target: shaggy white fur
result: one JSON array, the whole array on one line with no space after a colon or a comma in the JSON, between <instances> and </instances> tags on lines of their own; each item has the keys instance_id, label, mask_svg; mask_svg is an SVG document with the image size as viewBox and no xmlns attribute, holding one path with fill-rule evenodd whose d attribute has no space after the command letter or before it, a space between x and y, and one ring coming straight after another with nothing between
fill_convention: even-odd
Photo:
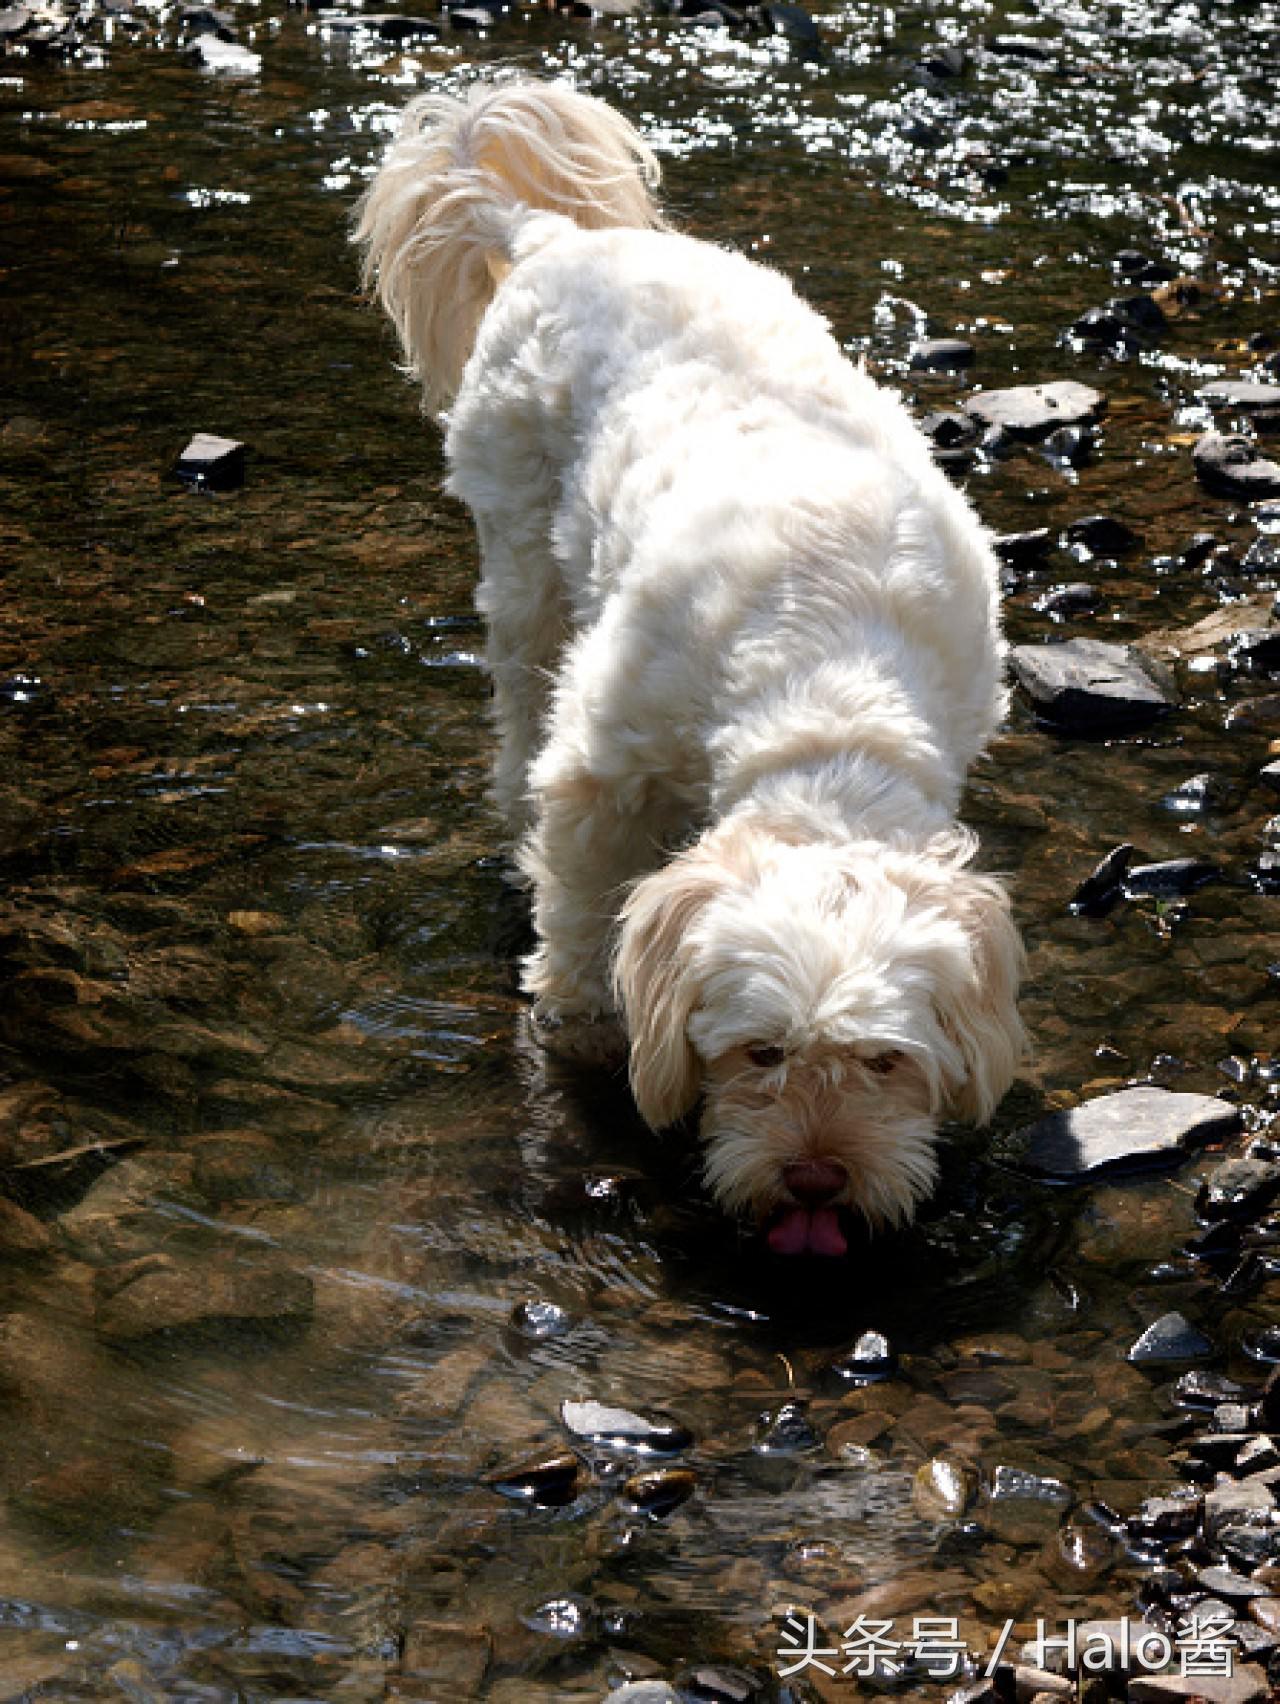
<instances>
[{"instance_id":1,"label":"shaggy white fur","mask_svg":"<svg viewBox=\"0 0 1280 1704\"><path fill-rule=\"evenodd\" d=\"M944 1114L987 1120L1010 1081L1024 1043L1015 1003L1022 953L1001 885L967 869L974 842L953 824L963 778L1004 714L996 564L980 526L898 401L844 359L824 324L775 272L665 229L651 192L657 164L634 130L603 104L558 85L513 83L415 100L360 210L357 239L430 405L446 404L451 486L476 517L499 743L494 787L532 888L539 947L523 968L544 1042L579 1057L607 1058L624 1022L636 1103L654 1128L675 1122L704 1096L705 1179L726 1208L761 1221L779 1252L842 1252L841 1208L879 1224L905 1221L935 1179L936 1120Z\"/></svg>"}]
</instances>

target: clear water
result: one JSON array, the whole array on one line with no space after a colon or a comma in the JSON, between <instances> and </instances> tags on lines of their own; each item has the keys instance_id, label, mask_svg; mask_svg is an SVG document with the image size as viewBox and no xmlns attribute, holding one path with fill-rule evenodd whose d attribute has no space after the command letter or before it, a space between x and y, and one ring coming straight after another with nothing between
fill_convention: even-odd
<instances>
[{"instance_id":1,"label":"clear water","mask_svg":"<svg viewBox=\"0 0 1280 1704\"><path fill-rule=\"evenodd\" d=\"M261 74L217 77L184 61L173 7L91 17L70 59L11 55L0 71L3 332L0 858L0 1163L15 1222L1 1222L0 1670L13 1694L75 1699L598 1699L617 1678L727 1662L776 1687L779 1612L945 1614L990 1647L1004 1623L1121 1610L1136 1567L1064 1568L1057 1505L934 1518L912 1493L916 1468L940 1451L1033 1470L1125 1509L1174 1481L1166 1386L1123 1361L1140 1327L1175 1306L1207 1329L1233 1370L1240 1331L1274 1312L1275 1280L1241 1304L1176 1264L1197 1173L1070 1194L1028 1186L1005 1162L1007 1134L1039 1108L1148 1075L1214 1093L1221 1060L1275 1049L1276 903L1243 883L1275 802L1254 780L1270 736L1225 725L1228 710L1275 687L1210 670L1185 673L1187 708L1149 736L1102 744L1048 735L1021 704L967 802L994 865L1010 872L1032 956L1026 1010L1038 1056L991 1138L957 1137L941 1196L913 1234L863 1251L838 1278L770 1271L699 1196L691 1151L645 1134L626 1100L550 1069L526 1041L502 934L501 848L483 797L488 752L468 519L441 491L441 456L378 318L356 294L349 207L411 90L499 63L570 74L639 121L667 160L670 201L687 229L764 257L796 278L848 346L927 410L976 385L1077 376L1108 394L1099 455L1077 474L1028 452L973 473L968 489L999 532L1112 513L1142 536L1119 562L1054 557L1008 599L1015 640L1056 630L1034 604L1050 584L1086 579L1101 601L1064 630L1118 639L1185 625L1267 582L1151 568L1205 530L1240 552L1278 524L1201 492L1188 463L1207 377L1256 373L1277 320L1276 8L1261 4L837 6L821 10L822 54L661 18L590 22L534 11L436 45L351 44L275 2L234 8ZM603 1455L571 1505L540 1511L498 1497L486 1474L567 1442L559 1404L581 1396L676 1416L694 1431L695 1496L664 1520L627 1514ZM1062 345L1063 328L1118 289L1112 256L1133 246L1202 283L1157 347L1122 362ZM1118 839L1151 856L1208 855L1231 873L1177 921L1136 904L1100 921L1068 918L1066 897ZM879 1408L867 1447L770 1458L754 1450L759 1414L800 1393L817 1434ZM193 494L169 470L193 430L249 443L244 490ZM824 1369L866 1327L889 1333L904 1373L877 1393L851 1394ZM907 372L908 346L923 325L979 347L964 382ZM1229 787L1223 808L1186 820L1160 806L1173 785L1209 769ZM568 1310L567 1330L538 1343L509 1324L530 1298ZM972 49L963 76L928 80L918 62L948 42ZM1044 58L980 45L1030 37Z\"/></svg>"}]
</instances>

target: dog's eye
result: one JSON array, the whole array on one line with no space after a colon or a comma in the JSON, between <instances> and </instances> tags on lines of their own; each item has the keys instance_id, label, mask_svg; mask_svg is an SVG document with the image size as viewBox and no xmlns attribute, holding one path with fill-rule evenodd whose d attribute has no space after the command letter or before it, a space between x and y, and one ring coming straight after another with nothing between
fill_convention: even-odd
<instances>
[{"instance_id":1,"label":"dog's eye","mask_svg":"<svg viewBox=\"0 0 1280 1704\"><path fill-rule=\"evenodd\" d=\"M901 1051L891 1050L868 1058L863 1061L867 1069L878 1074L890 1074L904 1057Z\"/></svg>"},{"instance_id":2,"label":"dog's eye","mask_svg":"<svg viewBox=\"0 0 1280 1704\"><path fill-rule=\"evenodd\" d=\"M786 1056L784 1047L777 1045L761 1045L747 1046L746 1052L751 1063L761 1069L773 1069L783 1064Z\"/></svg>"}]
</instances>

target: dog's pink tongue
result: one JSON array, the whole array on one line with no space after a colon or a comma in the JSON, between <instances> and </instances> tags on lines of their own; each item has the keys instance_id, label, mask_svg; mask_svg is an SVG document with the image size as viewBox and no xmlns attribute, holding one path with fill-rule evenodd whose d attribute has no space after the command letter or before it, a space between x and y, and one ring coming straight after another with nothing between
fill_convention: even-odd
<instances>
[{"instance_id":1,"label":"dog's pink tongue","mask_svg":"<svg viewBox=\"0 0 1280 1704\"><path fill-rule=\"evenodd\" d=\"M769 1229L767 1240L772 1252L784 1255L796 1255L808 1252L817 1255L839 1257L847 1254L847 1242L834 1209L824 1207L811 1211L798 1206L786 1209L782 1215Z\"/></svg>"}]
</instances>

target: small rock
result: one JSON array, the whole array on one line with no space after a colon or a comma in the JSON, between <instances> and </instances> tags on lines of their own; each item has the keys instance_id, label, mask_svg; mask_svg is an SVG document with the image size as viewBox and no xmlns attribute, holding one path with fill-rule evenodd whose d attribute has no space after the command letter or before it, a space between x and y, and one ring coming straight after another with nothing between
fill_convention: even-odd
<instances>
[{"instance_id":1,"label":"small rock","mask_svg":"<svg viewBox=\"0 0 1280 1704\"><path fill-rule=\"evenodd\" d=\"M563 1596L541 1602L518 1619L531 1631L562 1640L580 1638L590 1629L595 1619L595 1613L587 1600L572 1596Z\"/></svg>"},{"instance_id":2,"label":"small rock","mask_svg":"<svg viewBox=\"0 0 1280 1704\"><path fill-rule=\"evenodd\" d=\"M1129 647L1090 639L1075 639L1062 644L1016 646L1008 655L1013 674L1043 719L1065 731L1099 733L1124 730L1143 725L1168 712L1178 702L1171 689L1157 684Z\"/></svg>"},{"instance_id":3,"label":"small rock","mask_svg":"<svg viewBox=\"0 0 1280 1704\"><path fill-rule=\"evenodd\" d=\"M566 1401L561 1405L561 1417L569 1431L602 1447L648 1455L676 1455L692 1447L693 1435L687 1428L671 1420L649 1418L625 1409L607 1406L595 1401Z\"/></svg>"},{"instance_id":4,"label":"small rock","mask_svg":"<svg viewBox=\"0 0 1280 1704\"><path fill-rule=\"evenodd\" d=\"M1100 392L1074 381L1058 381L1050 384L1021 386L976 394L965 401L964 409L985 426L999 428L1015 438L1035 443L1059 427L1092 424L1106 409L1106 399Z\"/></svg>"},{"instance_id":5,"label":"small rock","mask_svg":"<svg viewBox=\"0 0 1280 1704\"><path fill-rule=\"evenodd\" d=\"M1159 805L1173 815L1185 818L1199 817L1209 812L1227 808L1230 802L1230 793L1219 777L1209 772L1203 772L1187 779L1161 798Z\"/></svg>"},{"instance_id":6,"label":"small rock","mask_svg":"<svg viewBox=\"0 0 1280 1704\"><path fill-rule=\"evenodd\" d=\"M813 17L801 7L786 0L767 0L754 10L769 32L801 44L818 44L821 40L821 33Z\"/></svg>"},{"instance_id":7,"label":"small rock","mask_svg":"<svg viewBox=\"0 0 1280 1704\"><path fill-rule=\"evenodd\" d=\"M820 1448L821 1440L807 1416L807 1403L799 1399L792 1399L782 1404L775 1410L766 1411L760 1415L754 1448L758 1454L774 1456L804 1453Z\"/></svg>"},{"instance_id":8,"label":"small rock","mask_svg":"<svg viewBox=\"0 0 1280 1704\"><path fill-rule=\"evenodd\" d=\"M950 410L937 410L924 415L919 422L920 428L939 450L952 450L966 446L974 442L979 434L973 421L960 413Z\"/></svg>"},{"instance_id":9,"label":"small rock","mask_svg":"<svg viewBox=\"0 0 1280 1704\"><path fill-rule=\"evenodd\" d=\"M1247 1220L1259 1217L1264 1210L1280 1193L1280 1163L1243 1158L1223 1161L1205 1179L1196 1198L1196 1213L1204 1220Z\"/></svg>"},{"instance_id":10,"label":"small rock","mask_svg":"<svg viewBox=\"0 0 1280 1704\"><path fill-rule=\"evenodd\" d=\"M1088 613L1096 608L1100 600L1100 595L1096 588L1082 582L1076 582L1050 587L1035 600L1034 607L1039 612L1060 620L1073 615Z\"/></svg>"},{"instance_id":11,"label":"small rock","mask_svg":"<svg viewBox=\"0 0 1280 1704\"><path fill-rule=\"evenodd\" d=\"M918 1513L927 1520L954 1519L964 1514L976 1499L979 1483L977 1472L972 1465L953 1455L944 1454L933 1458L917 1470L914 1481L913 1502Z\"/></svg>"},{"instance_id":12,"label":"small rock","mask_svg":"<svg viewBox=\"0 0 1280 1704\"><path fill-rule=\"evenodd\" d=\"M1268 1326L1244 1334L1240 1346L1243 1353L1251 1359L1267 1364L1280 1363L1280 1327Z\"/></svg>"},{"instance_id":13,"label":"small rock","mask_svg":"<svg viewBox=\"0 0 1280 1704\"><path fill-rule=\"evenodd\" d=\"M1122 897L1122 884L1134 851L1132 843L1121 843L1105 855L1077 888L1068 902L1067 910L1073 915L1104 916Z\"/></svg>"},{"instance_id":14,"label":"small rock","mask_svg":"<svg viewBox=\"0 0 1280 1704\"><path fill-rule=\"evenodd\" d=\"M924 340L913 344L910 354L910 368L916 371L956 371L966 369L974 363L976 352L974 345L966 340L941 338Z\"/></svg>"},{"instance_id":15,"label":"small rock","mask_svg":"<svg viewBox=\"0 0 1280 1704\"><path fill-rule=\"evenodd\" d=\"M526 1460L490 1475L484 1481L489 1488L508 1498L540 1507L564 1507L576 1500L584 1477L583 1463L577 1455L567 1450Z\"/></svg>"},{"instance_id":16,"label":"small rock","mask_svg":"<svg viewBox=\"0 0 1280 1704\"><path fill-rule=\"evenodd\" d=\"M897 1358L887 1338L878 1331L868 1330L859 1337L849 1352L832 1361L830 1371L847 1384L855 1387L881 1382L893 1376L897 1369Z\"/></svg>"},{"instance_id":17,"label":"small rock","mask_svg":"<svg viewBox=\"0 0 1280 1704\"><path fill-rule=\"evenodd\" d=\"M1012 566L1021 567L1029 566L1041 560L1051 552L1054 546L1054 537L1048 528L1039 528L1023 532L997 536L992 541L995 552L1000 560Z\"/></svg>"},{"instance_id":18,"label":"small rock","mask_svg":"<svg viewBox=\"0 0 1280 1704\"><path fill-rule=\"evenodd\" d=\"M751 1704L765 1696L754 1678L743 1670L720 1665L705 1665L685 1670L676 1676L676 1685L681 1704ZM614 1697L610 1693L609 1704Z\"/></svg>"},{"instance_id":19,"label":"small rock","mask_svg":"<svg viewBox=\"0 0 1280 1704\"><path fill-rule=\"evenodd\" d=\"M1269 1689L1266 1671L1258 1664L1236 1665L1229 1675L1194 1673L1190 1674L1137 1672L1130 1677L1127 1690L1130 1704L1179 1704L1180 1700L1202 1699L1208 1704L1251 1704L1267 1696Z\"/></svg>"},{"instance_id":20,"label":"small rock","mask_svg":"<svg viewBox=\"0 0 1280 1704\"><path fill-rule=\"evenodd\" d=\"M1047 460L1061 467L1082 468L1091 460L1096 443L1096 437L1090 428L1083 426L1065 426L1056 429L1041 441L1040 450Z\"/></svg>"},{"instance_id":21,"label":"small rock","mask_svg":"<svg viewBox=\"0 0 1280 1704\"><path fill-rule=\"evenodd\" d=\"M1221 872L1216 866L1197 859L1182 858L1131 867L1125 874L1122 884L1123 893L1128 899L1146 898L1165 899L1183 897L1221 879Z\"/></svg>"},{"instance_id":22,"label":"small rock","mask_svg":"<svg viewBox=\"0 0 1280 1704\"><path fill-rule=\"evenodd\" d=\"M199 488L225 492L243 485L245 470L245 446L242 442L198 432L190 441L177 461L175 469L178 478Z\"/></svg>"},{"instance_id":23,"label":"small rock","mask_svg":"<svg viewBox=\"0 0 1280 1704\"><path fill-rule=\"evenodd\" d=\"M623 1484L621 1494L625 1502L635 1511L645 1513L656 1519L664 1518L686 1502L692 1495L696 1487L696 1480L693 1473L685 1469L656 1468L630 1476Z\"/></svg>"},{"instance_id":24,"label":"small rock","mask_svg":"<svg viewBox=\"0 0 1280 1704\"><path fill-rule=\"evenodd\" d=\"M1238 1401L1252 1402L1260 1394L1255 1387L1251 1389L1223 1375L1198 1369L1183 1374L1176 1382L1173 1392L1173 1401L1177 1406L1194 1410L1213 1411L1225 1402Z\"/></svg>"},{"instance_id":25,"label":"small rock","mask_svg":"<svg viewBox=\"0 0 1280 1704\"><path fill-rule=\"evenodd\" d=\"M1070 1182L1107 1169L1177 1166L1193 1147L1234 1134L1242 1124L1239 1109L1213 1097L1175 1092L1153 1087L1136 1087L1097 1097L1069 1110L1052 1113L1020 1133L1028 1140L1024 1164L1037 1175Z\"/></svg>"},{"instance_id":26,"label":"small rock","mask_svg":"<svg viewBox=\"0 0 1280 1704\"><path fill-rule=\"evenodd\" d=\"M1172 1310L1152 1323L1130 1347L1126 1357L1129 1362L1139 1365L1155 1363L1183 1362L1208 1358L1213 1352L1213 1343L1188 1322L1181 1313Z\"/></svg>"},{"instance_id":27,"label":"small rock","mask_svg":"<svg viewBox=\"0 0 1280 1704\"><path fill-rule=\"evenodd\" d=\"M1267 459L1252 440L1239 436L1210 432L1201 437L1193 448L1193 464L1198 477L1208 490L1217 495L1253 500L1280 496L1280 464Z\"/></svg>"},{"instance_id":28,"label":"small rock","mask_svg":"<svg viewBox=\"0 0 1280 1704\"><path fill-rule=\"evenodd\" d=\"M569 1312L553 1302L530 1298L515 1305L510 1320L511 1329L519 1336L533 1342L543 1342L564 1336L572 1328L573 1317Z\"/></svg>"},{"instance_id":29,"label":"small rock","mask_svg":"<svg viewBox=\"0 0 1280 1704\"><path fill-rule=\"evenodd\" d=\"M262 60L260 55L237 43L224 41L219 35L210 33L194 37L186 50L188 56L196 60L202 69L225 74L255 76L261 71ZM229 487L219 487L203 481L208 489L225 489ZM180 461L178 477L189 478L182 470Z\"/></svg>"},{"instance_id":30,"label":"small rock","mask_svg":"<svg viewBox=\"0 0 1280 1704\"><path fill-rule=\"evenodd\" d=\"M1083 547L1094 555L1120 555L1137 548L1141 541L1136 533L1125 523L1107 515L1099 514L1080 519L1069 524L1065 530L1065 538L1069 544Z\"/></svg>"}]
</instances>

